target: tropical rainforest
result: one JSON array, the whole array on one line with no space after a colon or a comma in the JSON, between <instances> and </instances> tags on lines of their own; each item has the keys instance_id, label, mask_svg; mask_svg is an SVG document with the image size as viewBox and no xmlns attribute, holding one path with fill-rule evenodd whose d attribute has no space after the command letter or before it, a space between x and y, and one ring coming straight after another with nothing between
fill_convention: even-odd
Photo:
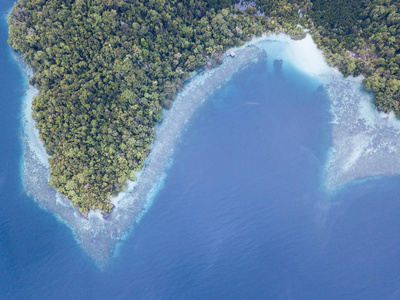
<instances>
[{"instance_id":1,"label":"tropical rainforest","mask_svg":"<svg viewBox=\"0 0 400 300\"><path fill-rule=\"evenodd\" d=\"M40 137L50 157L50 185L66 197L84 214L94 208L108 214L113 208L109 198L124 189L127 179L135 180L135 172L142 168L155 136L154 125L162 120L162 108L168 109L172 104L176 94L191 75L208 64L216 66L221 63L225 49L240 45L254 37L264 33L283 32L300 39L307 28L332 65L338 67L344 75L364 75L365 87L375 92L375 102L378 108L386 112L393 111L400 118L399 44L400 40L400 3L388 0L259 0L248 2L237 1L167 0L18 0L9 16L9 44L35 72L29 82L40 91L33 103L32 111Z\"/></svg>"},{"instance_id":2,"label":"tropical rainforest","mask_svg":"<svg viewBox=\"0 0 400 300\"><path fill-rule=\"evenodd\" d=\"M397 118L400 118L400 0L360 0L356 1L348 0L312 0L313 8L308 14L309 26L314 39L319 47L323 49L331 65L337 66L344 75L358 75L363 74L365 87L375 93L374 101L379 110L386 112L394 112Z\"/></svg>"}]
</instances>

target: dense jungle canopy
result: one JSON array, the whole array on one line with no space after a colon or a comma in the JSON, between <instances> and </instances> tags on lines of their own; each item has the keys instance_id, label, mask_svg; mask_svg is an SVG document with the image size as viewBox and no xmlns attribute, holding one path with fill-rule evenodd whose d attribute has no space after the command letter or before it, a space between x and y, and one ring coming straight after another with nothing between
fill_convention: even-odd
<instances>
[{"instance_id":1,"label":"dense jungle canopy","mask_svg":"<svg viewBox=\"0 0 400 300\"><path fill-rule=\"evenodd\" d=\"M83 213L96 208L106 213L111 211L110 197L122 190L128 179L135 180L134 173L142 168L154 137L154 124L162 119L162 109L170 106L177 92L192 73L208 63L218 66L225 50L230 47L241 45L246 41L265 32L285 32L299 38L306 27L333 66L337 66L346 75L365 74L365 86L376 93L375 102L382 111L393 111L400 117L399 71L400 7L396 1L370 0L353 1L349 0L260 0L234 5L238 1L164 0L19 0L9 15L10 36L9 43L14 50L20 53L36 74L29 81L40 91L33 104L33 115L42 140L50 157L50 185L66 197Z\"/></svg>"},{"instance_id":2,"label":"dense jungle canopy","mask_svg":"<svg viewBox=\"0 0 400 300\"><path fill-rule=\"evenodd\" d=\"M313 9L308 13L314 39L322 50L323 49L332 65L338 66L344 75L358 75L363 74L365 78L364 82L367 89L375 92L374 101L379 110L387 112L394 111L398 119L400 116L400 13L400 2L396 0L361 0L357 1L347 0L313 0Z\"/></svg>"}]
</instances>

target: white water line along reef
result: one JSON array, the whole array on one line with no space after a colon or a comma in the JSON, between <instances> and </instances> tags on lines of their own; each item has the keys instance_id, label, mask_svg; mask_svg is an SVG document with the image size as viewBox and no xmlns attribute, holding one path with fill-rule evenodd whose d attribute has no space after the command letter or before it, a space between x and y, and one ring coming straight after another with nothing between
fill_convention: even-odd
<instances>
[{"instance_id":1,"label":"white water line along reef","mask_svg":"<svg viewBox=\"0 0 400 300\"><path fill-rule=\"evenodd\" d=\"M365 0L357 1L300 0L286 1L281 0L244 2L226 1L149 0L143 1L117 0L19 0L9 15L10 36L9 43L34 71L29 83L39 91L32 104L32 115L49 158L50 175L48 184L66 198L84 215L97 209L105 215L113 210L112 198L127 188L127 182L136 180L135 173L142 170L155 137L155 125L163 120L163 108L170 109L178 92L191 75L207 66L220 69L226 49L242 45L254 37L279 32L289 34L294 39L304 38L306 28L331 65L337 67L345 75L364 75L365 88L375 92L374 102L379 110L400 116L400 46L400 4L396 1ZM249 50L255 58L262 54Z\"/></svg>"}]
</instances>

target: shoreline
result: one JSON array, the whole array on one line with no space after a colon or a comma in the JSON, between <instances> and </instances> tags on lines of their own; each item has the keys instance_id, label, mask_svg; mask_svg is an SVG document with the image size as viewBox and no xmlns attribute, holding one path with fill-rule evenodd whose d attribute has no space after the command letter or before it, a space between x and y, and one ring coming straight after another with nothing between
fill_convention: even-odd
<instances>
[{"instance_id":1,"label":"shoreline","mask_svg":"<svg viewBox=\"0 0 400 300\"><path fill-rule=\"evenodd\" d=\"M393 136L397 136L400 141L400 122L385 116L376 119L377 111L370 105L372 101L369 94L360 92L362 85L358 79L344 79L337 69L328 66L322 54L308 33L305 39L298 41L291 40L289 36L282 34L274 34L254 39L240 47L229 49L237 53L235 58L225 57L222 64L216 68L198 73L187 81L184 87L177 95L170 110L164 110L162 122L156 125L156 137L151 146L151 150L142 170L137 173L137 180L128 182L127 189L111 200L115 207L112 213L104 217L99 211L90 211L87 217L81 215L71 206L70 201L48 186L49 165L43 161L45 152L38 136L34 134L34 125L30 105L35 93L27 93L23 105L23 169L22 173L25 190L42 208L51 212L71 229L76 240L88 254L101 266L107 265L118 250L121 242L125 239L151 206L167 175L166 171L171 165L173 150L182 130L196 110L206 99L225 84L233 75L266 56L283 61L283 68L289 67L305 74L315 82L316 86L323 86L330 98L332 119L332 145L327 156L323 178L326 188L329 193L356 180L384 174L400 173L400 159L394 169L393 164L385 165L378 158L387 156L389 149L392 157L400 157L400 151L392 151L395 146ZM351 148L361 135L374 136L378 142L385 138L390 142L384 151L373 153L376 143L355 150ZM382 137L381 132L385 126L390 128ZM371 169L371 162L380 161ZM351 156L353 161L345 160ZM267 63L272 63L268 58Z\"/></svg>"},{"instance_id":2,"label":"shoreline","mask_svg":"<svg viewBox=\"0 0 400 300\"><path fill-rule=\"evenodd\" d=\"M377 111L372 102L373 94L366 91L358 80L334 78L326 85L331 100L332 126L332 143L331 150L328 156L325 171L325 183L327 190L331 193L346 187L347 185L361 183L378 177L395 175L400 173L400 121L394 119L393 115Z\"/></svg>"},{"instance_id":3,"label":"shoreline","mask_svg":"<svg viewBox=\"0 0 400 300\"><path fill-rule=\"evenodd\" d=\"M63 197L48 185L49 166L42 161L39 149L35 148L35 140L39 137L29 132L29 126L24 126L23 131L24 152L23 163L23 172L24 186L27 193L34 198L40 207L51 212L71 229L77 241L88 254L101 266L107 265L113 256L118 243L124 240L131 231L133 227L147 211L151 205L166 176L165 171L170 164L170 159L173 152L173 147L179 137L181 131L200 104L208 97L226 83L232 75L256 61L265 58L265 53L260 48L245 45L238 51L242 54L234 59L226 59L222 65L214 69L192 77L178 94L171 109L163 112L163 121L156 125L156 138L151 147L150 155L146 160L144 168L140 173L136 181L128 183L128 188L112 200L117 204L112 213L105 218L99 211L91 211L86 218L80 216L76 209L71 206L69 200ZM29 108L23 111L23 123L32 125L29 106L34 95L30 94L24 100L23 106ZM203 87L207 85L207 90Z\"/></svg>"}]
</instances>

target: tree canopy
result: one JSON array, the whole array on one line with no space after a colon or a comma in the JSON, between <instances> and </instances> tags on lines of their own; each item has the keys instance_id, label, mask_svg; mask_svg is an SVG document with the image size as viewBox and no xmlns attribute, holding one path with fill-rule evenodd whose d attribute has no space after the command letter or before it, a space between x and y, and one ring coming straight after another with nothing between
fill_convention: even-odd
<instances>
[{"instance_id":1,"label":"tree canopy","mask_svg":"<svg viewBox=\"0 0 400 300\"><path fill-rule=\"evenodd\" d=\"M227 8L220 9L222 2L159 0L128 1L124 0L20 0L14 7L9 18L11 47L20 53L36 73L29 82L39 89L39 94L33 102L33 116L47 152L50 156L50 185L67 197L85 214L91 209L99 209L105 213L111 210L110 196L119 193L127 179L134 179L134 172L142 168L154 137L154 125L162 119L162 107L168 108L189 73L198 69L209 61L218 62L225 48L241 44L246 40L263 32L262 22L255 16L234 8L227 2Z\"/></svg>"},{"instance_id":2,"label":"tree canopy","mask_svg":"<svg viewBox=\"0 0 400 300\"><path fill-rule=\"evenodd\" d=\"M10 38L9 43L14 50L18 51L33 69L35 74L29 81L40 91L33 103L33 117L47 152L50 156L50 185L66 197L83 213L96 208L105 213L112 211L110 197L122 190L128 178L134 180L134 173L142 168L154 137L154 125L162 119L162 108L169 108L176 94L190 74L208 63L216 65L221 62L222 53L229 47L241 45L252 37L267 32L284 32L300 37L304 26L309 29L314 39L324 51L332 65L338 66L345 75L365 74L365 87L376 92L375 102L380 110L393 111L400 117L399 66L400 3L393 0L259 0L233 5L238 1L166 0L18 0L9 17Z\"/></svg>"},{"instance_id":3,"label":"tree canopy","mask_svg":"<svg viewBox=\"0 0 400 300\"><path fill-rule=\"evenodd\" d=\"M313 8L308 15L309 23L314 39L325 52L331 64L338 67L343 74L357 76L361 74L365 76L364 82L366 88L375 92L374 101L380 111L393 112L400 118L400 17L400 2L393 0L362 0L358 1L346 0L312 0Z\"/></svg>"}]
</instances>

